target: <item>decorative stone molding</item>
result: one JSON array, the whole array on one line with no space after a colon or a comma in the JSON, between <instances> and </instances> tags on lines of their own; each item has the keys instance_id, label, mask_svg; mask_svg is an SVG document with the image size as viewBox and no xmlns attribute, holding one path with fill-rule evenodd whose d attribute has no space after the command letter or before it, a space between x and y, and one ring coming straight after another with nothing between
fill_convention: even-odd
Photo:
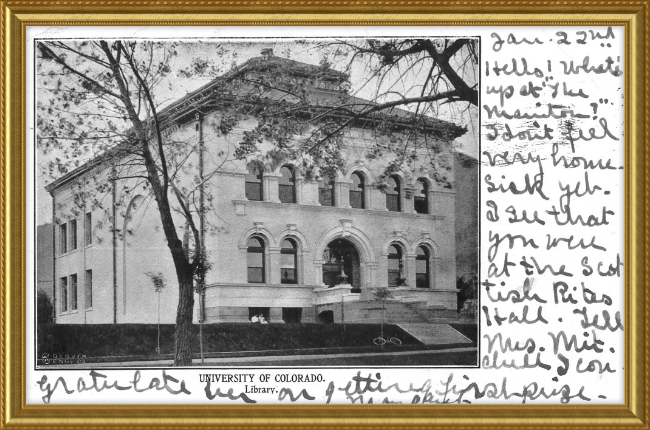
<instances>
[{"instance_id":1,"label":"decorative stone molding","mask_svg":"<svg viewBox=\"0 0 650 430\"><path fill-rule=\"evenodd\" d=\"M235 214L239 216L243 216L246 215L246 207L248 203L247 201L235 200L237 201L233 201L233 203L235 210Z\"/></svg>"},{"instance_id":2,"label":"decorative stone molding","mask_svg":"<svg viewBox=\"0 0 650 430\"><path fill-rule=\"evenodd\" d=\"M348 237L350 234L350 230L352 227L352 220L346 219L342 219L339 221L342 229L343 230L341 236L343 238Z\"/></svg>"}]
</instances>

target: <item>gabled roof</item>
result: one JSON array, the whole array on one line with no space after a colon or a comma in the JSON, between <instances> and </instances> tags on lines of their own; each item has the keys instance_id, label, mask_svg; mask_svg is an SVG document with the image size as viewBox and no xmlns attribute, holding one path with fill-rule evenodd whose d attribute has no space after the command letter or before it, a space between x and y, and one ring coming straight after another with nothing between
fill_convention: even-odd
<instances>
[{"instance_id":1,"label":"gabled roof","mask_svg":"<svg viewBox=\"0 0 650 430\"><path fill-rule=\"evenodd\" d=\"M200 88L169 104L158 113L163 124L169 126L185 120L189 115L193 115L201 109L214 107L215 99L223 99L222 89L223 85L250 72L267 73L279 68L284 76L327 82L336 85L349 81L348 75L325 66L317 66L267 54L264 56L251 58L240 66L214 79ZM118 145L69 172L46 186L46 190L50 193L71 180L80 176L97 166L113 151L120 151ZM333 102L340 101L342 93L338 90L317 88L313 87L307 98L310 105L315 108L326 106ZM436 130L444 130L452 139L463 135L468 130L453 123L432 117L427 119L427 127ZM392 108L381 113L377 113L364 118L365 122L388 118L398 122L403 122L412 116L411 112L397 108ZM354 96L345 95L345 103L353 107L349 110L360 109L364 106L377 104ZM275 97L280 100L279 91L270 91L264 100L273 101ZM235 100L243 94L234 93L229 95Z\"/></svg>"}]
</instances>

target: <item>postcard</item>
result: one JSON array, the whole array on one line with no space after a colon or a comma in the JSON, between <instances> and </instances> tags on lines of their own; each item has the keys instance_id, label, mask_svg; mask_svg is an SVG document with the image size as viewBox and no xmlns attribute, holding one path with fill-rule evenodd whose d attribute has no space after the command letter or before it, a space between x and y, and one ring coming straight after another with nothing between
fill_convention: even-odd
<instances>
[{"instance_id":1,"label":"postcard","mask_svg":"<svg viewBox=\"0 0 650 430\"><path fill-rule=\"evenodd\" d=\"M625 399L624 276L626 50L623 26L373 27L27 27L27 123L29 250L26 401L31 404L621 404Z\"/></svg>"}]
</instances>

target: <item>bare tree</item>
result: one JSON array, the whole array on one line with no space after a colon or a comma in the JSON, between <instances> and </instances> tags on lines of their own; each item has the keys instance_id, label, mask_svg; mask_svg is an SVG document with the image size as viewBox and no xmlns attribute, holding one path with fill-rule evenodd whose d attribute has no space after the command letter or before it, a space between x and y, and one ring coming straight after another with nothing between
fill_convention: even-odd
<instances>
[{"instance_id":1,"label":"bare tree","mask_svg":"<svg viewBox=\"0 0 650 430\"><path fill-rule=\"evenodd\" d=\"M244 158L259 150L258 144L262 138L273 140L280 150L291 135L301 135L298 146L292 147L294 158L307 157L308 164L320 166L315 176L327 176L340 169L343 163L339 156L346 131L353 126L372 129L375 139L367 148L368 158L378 158L390 154L390 160L377 185L380 189L385 185L384 180L397 171L408 171L414 167L414 162L425 153L431 162L427 172L437 183L448 188L452 186L449 173L452 167L445 146L467 130L438 119L444 109L448 118L459 122L476 115L478 99L478 47L476 39L459 38L455 39L405 39L349 41L345 40L318 44L316 48L322 52L320 67L306 72L308 78L328 79L335 84L338 94L327 102L314 104L307 87L298 83L292 84L260 76L250 80L267 91L281 91L288 95L279 102L263 105L258 109L259 126L251 131L241 143L237 156ZM276 76L282 76L284 64L278 62ZM356 74L353 85L349 77Z\"/></svg>"},{"instance_id":2,"label":"bare tree","mask_svg":"<svg viewBox=\"0 0 650 430\"><path fill-rule=\"evenodd\" d=\"M359 58L365 58L365 64L372 76L377 79L378 97L392 92L398 96L396 101L377 104L372 110L382 110L401 105L417 104L418 110L425 103L468 103L474 106L478 105L478 83L477 79L478 61L478 43L476 39L461 38L453 39L393 39L383 40L369 39L355 42L343 41L328 44L332 50L331 57L346 60L348 70ZM392 74L402 80L417 69L426 72L426 77L411 83L414 95L410 97L405 96L402 90L396 90L396 79L387 79ZM384 94L379 93L383 87Z\"/></svg>"},{"instance_id":3,"label":"bare tree","mask_svg":"<svg viewBox=\"0 0 650 430\"><path fill-rule=\"evenodd\" d=\"M386 287L381 287L373 289L373 295L376 300L380 301L382 308L382 312L381 329L380 336L383 340L384 336L384 330L385 316L386 302L394 297L393 296L392 291Z\"/></svg>"}]
</instances>

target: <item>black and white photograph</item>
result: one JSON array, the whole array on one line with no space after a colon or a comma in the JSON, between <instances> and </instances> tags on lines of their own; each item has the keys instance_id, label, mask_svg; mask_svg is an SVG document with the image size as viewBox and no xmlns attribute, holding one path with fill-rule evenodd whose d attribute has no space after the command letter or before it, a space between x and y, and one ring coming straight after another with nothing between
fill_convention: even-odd
<instances>
[{"instance_id":1,"label":"black and white photograph","mask_svg":"<svg viewBox=\"0 0 650 430\"><path fill-rule=\"evenodd\" d=\"M34 40L35 240L36 369L66 369L212 366L281 367L478 367L479 207L479 37L386 37L311 38L99 39L41 37Z\"/></svg>"},{"instance_id":2,"label":"black and white photograph","mask_svg":"<svg viewBox=\"0 0 650 430\"><path fill-rule=\"evenodd\" d=\"M626 405L635 386L641 304L632 230L640 205L628 197L642 189L639 123L639 53L625 25L563 23L495 26L490 23L440 25L430 17L419 23L320 24L303 21L179 24L30 25L26 28L22 88L26 109L8 113L15 124L6 133L23 152L11 147L11 220L24 218L11 252L11 300L4 309L13 319L11 355L23 364L12 378L25 387L23 405L68 405L66 411L97 411L100 425L111 425L102 417L150 415L157 424L180 426L217 414L268 427L269 412L289 421L303 414L313 423L325 416L338 426L353 416L390 426L401 420L435 426L442 423L436 404L456 404L458 408L444 408L461 427L513 412L515 404L536 405L539 419L556 414L558 424L567 422L560 405L591 406L585 417ZM391 404L377 417L350 405ZM468 415L467 404L491 405L490 414ZM24 280L17 275L21 242L25 246ZM255 405L239 415L228 405ZM14 191L24 182L25 197L20 203ZM14 107L20 86L5 100Z\"/></svg>"}]
</instances>

